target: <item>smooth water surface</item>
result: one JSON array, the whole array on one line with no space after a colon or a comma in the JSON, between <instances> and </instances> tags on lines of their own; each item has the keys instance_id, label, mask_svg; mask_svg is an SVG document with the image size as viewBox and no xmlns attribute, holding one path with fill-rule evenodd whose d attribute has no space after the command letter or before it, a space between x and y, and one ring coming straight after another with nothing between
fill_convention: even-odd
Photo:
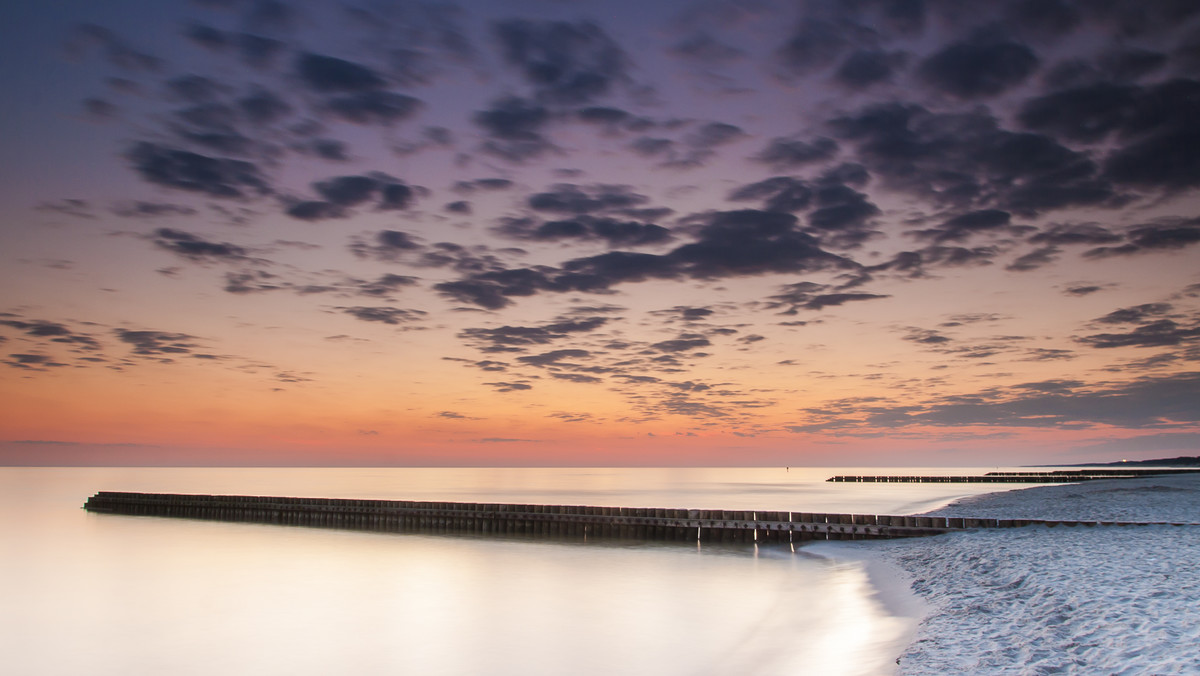
<instances>
[{"instance_id":1,"label":"smooth water surface","mask_svg":"<svg viewBox=\"0 0 1200 676\"><path fill-rule=\"evenodd\" d=\"M570 543L377 533L91 514L79 508L90 494L103 490L467 501L912 514L956 497L1014 486L923 484L824 484L835 469L302 469L2 468L0 476L0 648L6 674L421 674L425 675L648 674L888 674L912 621L892 615L878 600L861 565L806 555L804 548L659 544Z\"/></svg>"}]
</instances>

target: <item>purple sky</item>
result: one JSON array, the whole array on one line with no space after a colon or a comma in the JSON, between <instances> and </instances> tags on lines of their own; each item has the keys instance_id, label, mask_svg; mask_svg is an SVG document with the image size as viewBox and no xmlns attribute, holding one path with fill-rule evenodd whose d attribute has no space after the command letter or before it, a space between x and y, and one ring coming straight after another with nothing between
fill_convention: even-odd
<instances>
[{"instance_id":1,"label":"purple sky","mask_svg":"<svg viewBox=\"0 0 1200 676\"><path fill-rule=\"evenodd\" d=\"M1012 464L1196 455L1200 436L1200 4L1191 1L1024 1L402 2L76 0L1 7L3 121L0 160L0 464Z\"/></svg>"}]
</instances>

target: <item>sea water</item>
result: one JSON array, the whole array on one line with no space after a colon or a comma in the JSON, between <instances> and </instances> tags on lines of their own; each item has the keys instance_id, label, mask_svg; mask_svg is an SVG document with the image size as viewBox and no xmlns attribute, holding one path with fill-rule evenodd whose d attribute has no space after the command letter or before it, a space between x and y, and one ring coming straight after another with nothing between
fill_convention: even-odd
<instances>
[{"instance_id":1,"label":"sea water","mask_svg":"<svg viewBox=\"0 0 1200 676\"><path fill-rule=\"evenodd\" d=\"M0 468L0 664L11 674L419 674L436 676L590 674L889 674L913 624L885 604L860 563L823 558L789 546L536 541L351 531L92 514L80 507L97 490L648 507L896 514L923 512L961 496L1019 487L1011 484L826 484L834 473L978 473L974 470L791 468L550 469L510 468Z\"/></svg>"}]
</instances>

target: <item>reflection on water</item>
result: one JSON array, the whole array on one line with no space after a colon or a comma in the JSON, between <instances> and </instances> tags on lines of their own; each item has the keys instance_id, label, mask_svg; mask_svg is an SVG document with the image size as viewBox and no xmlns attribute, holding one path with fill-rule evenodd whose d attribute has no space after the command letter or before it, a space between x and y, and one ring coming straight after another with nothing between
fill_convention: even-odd
<instances>
[{"instance_id":1,"label":"reflection on water","mask_svg":"<svg viewBox=\"0 0 1200 676\"><path fill-rule=\"evenodd\" d=\"M861 566L794 554L789 548L524 542L459 537L387 534L88 514L79 506L96 489L488 501L885 512L837 502L850 497L841 484L822 484L800 471L748 470L249 470L105 469L0 469L0 645L8 673L359 674L885 674L907 625L876 603ZM887 499L902 503L943 500L948 486L933 484L940 494L909 484L906 494L889 490Z\"/></svg>"}]
</instances>

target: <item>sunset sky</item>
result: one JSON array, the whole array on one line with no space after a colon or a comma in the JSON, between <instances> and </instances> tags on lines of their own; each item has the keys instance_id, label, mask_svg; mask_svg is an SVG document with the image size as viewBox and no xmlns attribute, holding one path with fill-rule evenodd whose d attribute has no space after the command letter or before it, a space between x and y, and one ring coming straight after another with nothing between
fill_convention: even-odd
<instances>
[{"instance_id":1,"label":"sunset sky","mask_svg":"<svg viewBox=\"0 0 1200 676\"><path fill-rule=\"evenodd\" d=\"M433 465L1003 465L1200 455L1200 4L1191 0L959 2L955 0L474 1L63 0L2 3L0 77L0 464Z\"/></svg>"}]
</instances>

